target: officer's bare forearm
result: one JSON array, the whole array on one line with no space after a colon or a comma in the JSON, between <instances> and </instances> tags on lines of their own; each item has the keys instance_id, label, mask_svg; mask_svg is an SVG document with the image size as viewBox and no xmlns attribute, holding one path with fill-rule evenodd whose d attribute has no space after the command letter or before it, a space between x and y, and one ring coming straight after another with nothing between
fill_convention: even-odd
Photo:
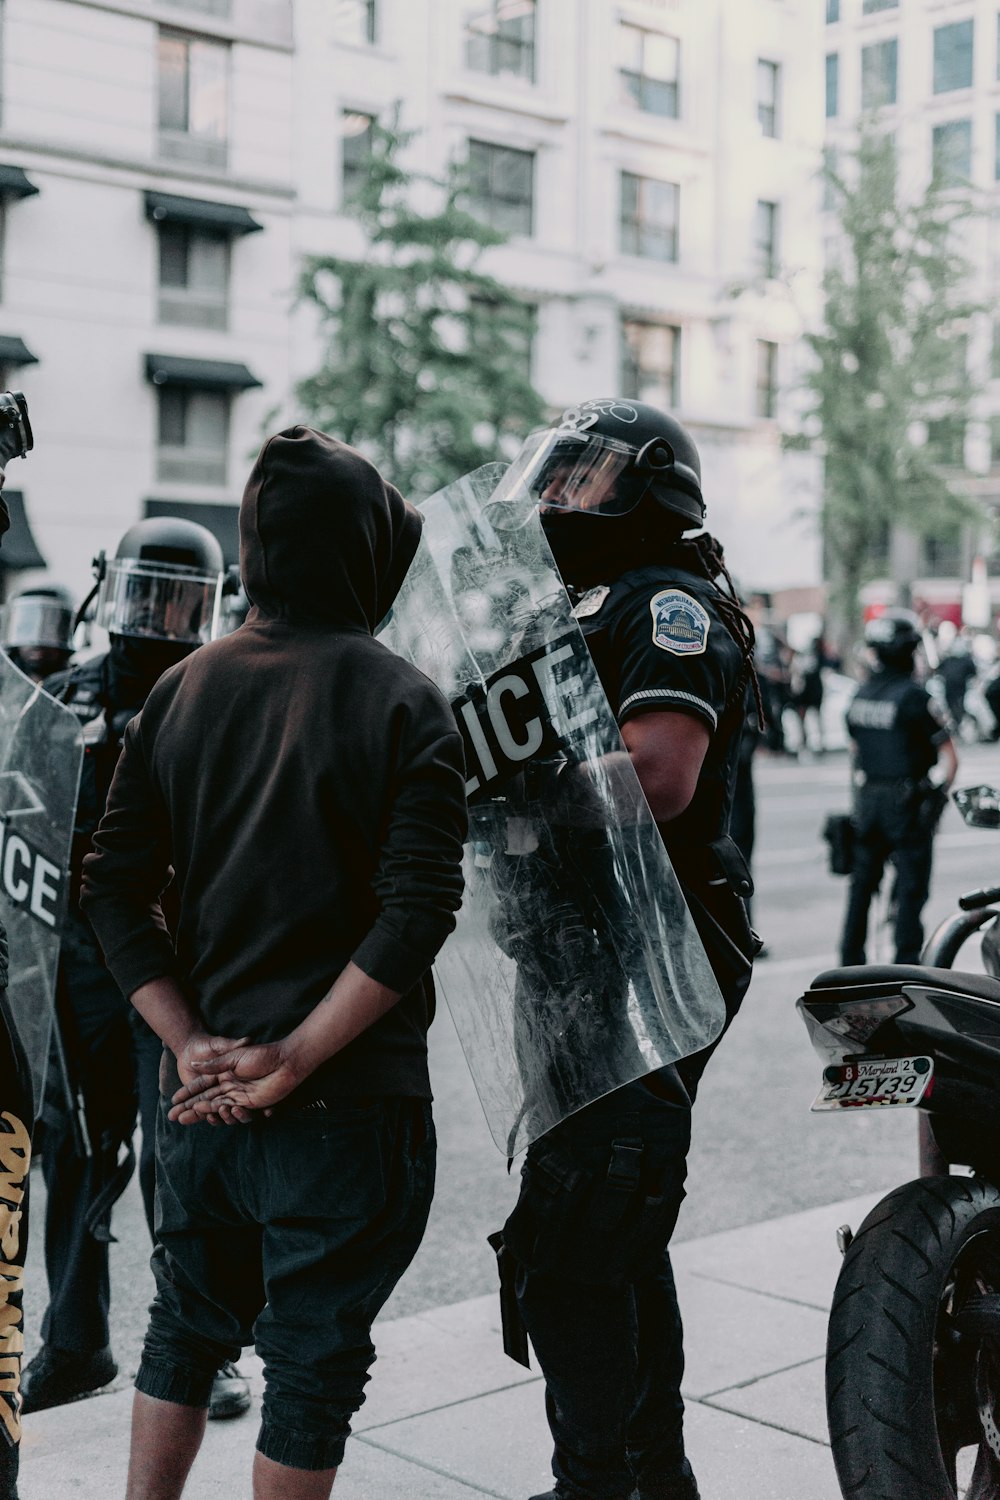
<instances>
[{"instance_id":1,"label":"officer's bare forearm","mask_svg":"<svg viewBox=\"0 0 1000 1500\"><path fill-rule=\"evenodd\" d=\"M942 743L939 748L939 760L944 776L944 786L950 788L954 781L958 771L959 761L953 741L949 738Z\"/></svg>"},{"instance_id":2,"label":"officer's bare forearm","mask_svg":"<svg viewBox=\"0 0 1000 1500\"><path fill-rule=\"evenodd\" d=\"M282 1049L288 1063L300 1079L307 1077L324 1062L341 1050L390 1010L401 998L400 993L392 990L372 979L353 963L349 962L324 998L285 1040Z\"/></svg>"},{"instance_id":3,"label":"officer's bare forearm","mask_svg":"<svg viewBox=\"0 0 1000 1500\"><path fill-rule=\"evenodd\" d=\"M181 1052L193 1034L204 1030L204 1023L199 1013L189 1000L178 982L169 975L146 982L131 994L130 1001L146 1022L175 1056Z\"/></svg>"}]
</instances>

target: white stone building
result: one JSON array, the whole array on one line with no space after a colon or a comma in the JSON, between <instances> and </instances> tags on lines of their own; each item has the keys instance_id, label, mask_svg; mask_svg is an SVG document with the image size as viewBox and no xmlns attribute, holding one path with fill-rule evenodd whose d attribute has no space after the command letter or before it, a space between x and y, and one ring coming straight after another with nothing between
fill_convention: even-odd
<instances>
[{"instance_id":1,"label":"white stone building","mask_svg":"<svg viewBox=\"0 0 1000 1500\"><path fill-rule=\"evenodd\" d=\"M1000 279L1000 13L993 0L825 0L827 148L840 153L850 151L859 118L876 111L881 128L893 132L903 187L912 194L923 192L935 171L944 172L959 190L967 186L979 216L965 226L960 249L973 267L972 295L985 306L996 306ZM969 329L967 359L976 394L974 417L965 430L950 429L928 437L943 439L940 456L952 482L982 499L986 516L1000 508L1000 318L986 313ZM957 620L976 556L990 557L992 527L956 524L947 531L921 540L897 528L887 542L886 578L868 589L872 602L893 599L899 579L909 582L914 597ZM995 612L1000 603L999 576L990 588ZM992 556L990 572L1000 575L1000 557Z\"/></svg>"},{"instance_id":2,"label":"white stone building","mask_svg":"<svg viewBox=\"0 0 1000 1500\"><path fill-rule=\"evenodd\" d=\"M180 508L216 526L233 554L236 504L264 424L295 417L294 382L315 369L319 351L309 314L292 303L302 254L363 252L348 198L368 119L401 103L413 164L440 175L450 159L471 155L480 212L512 233L508 244L490 253L489 269L535 310L532 377L555 411L586 396L623 392L668 405L693 429L701 448L710 519L746 585L777 590L820 582L817 463L780 452L779 416L796 377L800 333L817 318L823 16L803 0L4 0L2 21L0 361L4 378L29 396L38 448L7 480L25 504L0 557L7 588L38 577L32 566L84 593L92 555L143 514Z\"/></svg>"}]
</instances>

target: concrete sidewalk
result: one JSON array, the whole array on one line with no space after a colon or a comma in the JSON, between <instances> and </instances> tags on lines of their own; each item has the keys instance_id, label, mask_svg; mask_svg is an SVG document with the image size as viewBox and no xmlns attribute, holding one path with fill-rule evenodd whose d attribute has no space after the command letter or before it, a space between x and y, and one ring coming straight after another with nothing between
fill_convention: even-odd
<instances>
[{"instance_id":1,"label":"concrete sidewalk","mask_svg":"<svg viewBox=\"0 0 1000 1500\"><path fill-rule=\"evenodd\" d=\"M687 1445L705 1500L839 1500L826 1434L822 1373L827 1314L839 1265L834 1230L844 1222L856 1229L876 1198L867 1196L684 1243L673 1254L686 1330ZM501 1350L497 1299L490 1295L379 1324L375 1336L379 1357L334 1492L339 1500L468 1500L485 1495L502 1500L524 1500L550 1483L550 1449L540 1377L508 1360ZM24 1419L21 1500L114 1500L124 1494L131 1392L125 1388ZM243 1500L248 1497L256 1424L253 1416L211 1425L186 1492L191 1500ZM262 1385L259 1362L249 1355L242 1362L259 1402Z\"/></svg>"}]
</instances>

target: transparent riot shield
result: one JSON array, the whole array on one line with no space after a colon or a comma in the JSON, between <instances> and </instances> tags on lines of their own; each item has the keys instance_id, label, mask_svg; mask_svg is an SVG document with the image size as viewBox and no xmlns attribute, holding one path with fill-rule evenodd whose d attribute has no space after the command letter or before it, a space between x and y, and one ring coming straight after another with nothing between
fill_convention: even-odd
<instances>
[{"instance_id":1,"label":"transparent riot shield","mask_svg":"<svg viewBox=\"0 0 1000 1500\"><path fill-rule=\"evenodd\" d=\"M471 827L466 853L466 892L456 933L439 956L436 968L495 1142L512 1156L573 1112L625 1083L709 1045L723 1028L725 1009L719 988L621 738L530 498L504 492L504 465L488 465L433 496L422 506L425 522L421 545L381 639L431 677L451 700L465 742Z\"/></svg>"},{"instance_id":2,"label":"transparent riot shield","mask_svg":"<svg viewBox=\"0 0 1000 1500\"><path fill-rule=\"evenodd\" d=\"M51 1035L61 928L67 901L70 848L83 752L81 729L76 716L45 693L0 653L0 917L6 930L9 949L9 1011L29 1063L36 1111L40 1109Z\"/></svg>"}]
</instances>

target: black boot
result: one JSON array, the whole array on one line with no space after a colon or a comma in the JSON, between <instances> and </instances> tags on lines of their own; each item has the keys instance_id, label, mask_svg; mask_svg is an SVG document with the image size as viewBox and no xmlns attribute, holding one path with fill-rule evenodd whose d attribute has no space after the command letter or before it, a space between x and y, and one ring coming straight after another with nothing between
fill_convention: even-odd
<instances>
[{"instance_id":1,"label":"black boot","mask_svg":"<svg viewBox=\"0 0 1000 1500\"><path fill-rule=\"evenodd\" d=\"M21 1385L23 1415L60 1405L95 1392L112 1382L119 1372L109 1347L82 1354L45 1345L23 1370Z\"/></svg>"}]
</instances>

